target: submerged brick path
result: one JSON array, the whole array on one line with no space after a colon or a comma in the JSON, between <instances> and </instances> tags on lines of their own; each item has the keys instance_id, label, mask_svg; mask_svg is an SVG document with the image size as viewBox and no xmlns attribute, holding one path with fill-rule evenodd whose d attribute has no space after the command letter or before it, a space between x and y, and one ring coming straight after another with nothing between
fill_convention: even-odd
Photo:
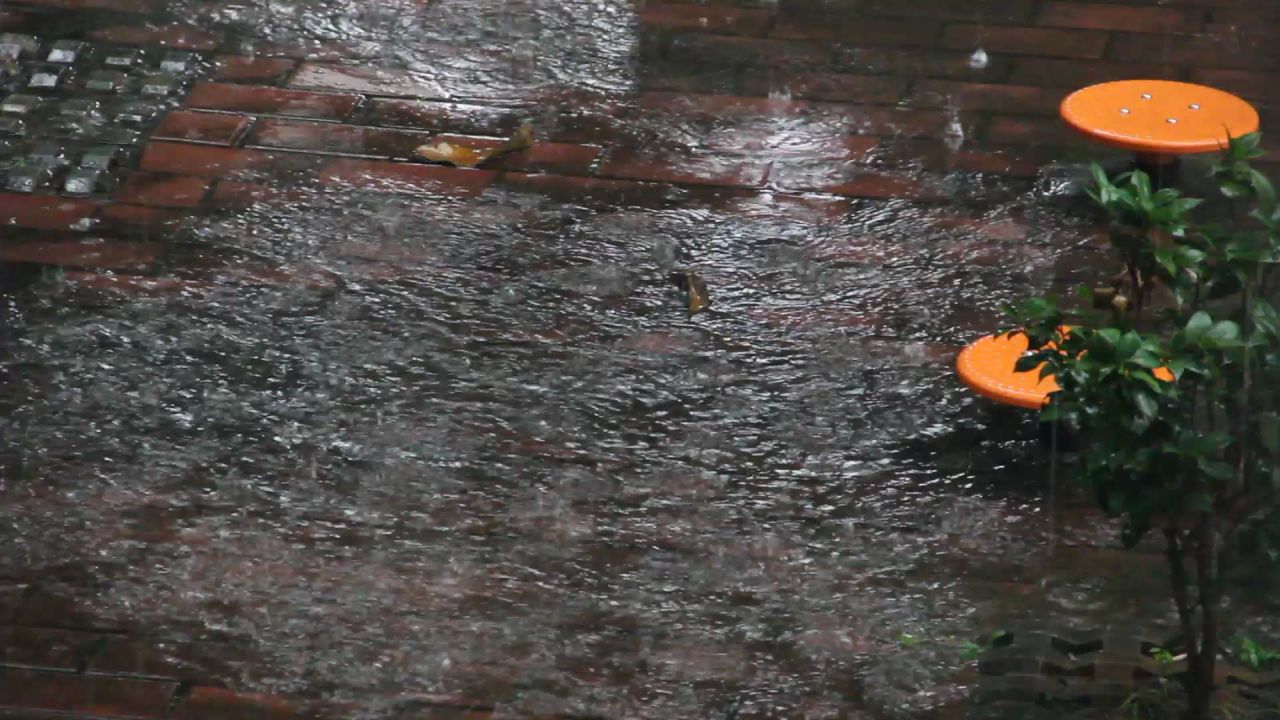
<instances>
[{"instance_id":1,"label":"submerged brick path","mask_svg":"<svg viewBox=\"0 0 1280 720\"><path fill-rule=\"evenodd\" d=\"M1063 157L1086 158L1097 152L1069 134L1055 114L1065 92L1092 82L1143 76L1201 81L1243 95L1262 109L1265 127L1275 128L1280 91L1280 7L1272 0L1182 0L1122 3L1057 0L782 0L774 2L637 3L635 90L623 96L572 89L499 97L448 76L380 70L344 43L256 44L251 48L215 29L187 27L165 14L164 0L49 0L3 5L0 32L49 26L53 12L79 35L101 42L197 50L215 57L212 71L156 129L128 180L104 200L0 192L0 262L62 266L72 282L133 292L197 288L212 279L173 260L173 244L195 217L234 212L254 202L289 202L294 188L476 196L502 189L601 206L661 205L674 187L696 193L943 203L949 174L1029 188L1043 164ZM352 708L314 706L222 688L226 665L244 661L233 646L165 643L124 627L101 627L61 612L33 583L0 580L0 717L272 718L354 717ZM457 136L506 137L528 116L538 117L536 146L473 171L407 161L416 145ZM406 698L395 718L499 718L481 702ZM953 225L989 243L988 262L995 267L1016 229L957 216ZM792 123L823 135L819 154L795 156L771 134L770 122ZM643 130L645 117L678 118L706 134L695 146ZM243 267L233 282L333 282L325 275L304 276L269 267ZM965 144L951 151L946 135L960 132ZM985 66L972 60L979 47L987 53Z\"/></svg>"},{"instance_id":2,"label":"submerged brick path","mask_svg":"<svg viewBox=\"0 0 1280 720\"><path fill-rule=\"evenodd\" d=\"M615 202L662 196L662 185L932 202L946 195L939 180L945 173L974 173L1027 181L1047 161L1096 153L1070 134L1056 118L1056 105L1067 90L1106 79L1151 76L1206 82L1257 102L1269 127L1280 86L1275 44L1266 41L1280 10L1263 0L1189 0L1167 5L1005 0L834 3L725 1L702 4L646 3L639 12L638 93L622 97L581 93L493 98L460 82L375 68L339 43L246 48L216 31L188 27L153 13L165 5L145 0L57 1L37 5L9 4L0 26L14 32L49 19L35 11L91 11L106 24L83 32L90 40L196 50L216 56L213 76L195 86L182 109L166 118L148 143L135 173L106 200L0 193L0 218L9 228L0 261L45 263L80 269L149 274L162 258L168 240L195 214L217 212L272 198L287 199L286 187L300 184L476 196L491 187ZM455 135L504 136L529 114L554 117L538 126L539 144L474 171L406 162L414 146ZM798 119L845 135L838 143L824 137L821 156L797 158L772 145L760 129L759 119ZM678 116L700 128L722 122L730 128L693 148L636 131L626 121L654 114ZM963 131L960 151L948 151L943 134ZM975 68L970 55L982 47L988 64Z\"/></svg>"}]
</instances>

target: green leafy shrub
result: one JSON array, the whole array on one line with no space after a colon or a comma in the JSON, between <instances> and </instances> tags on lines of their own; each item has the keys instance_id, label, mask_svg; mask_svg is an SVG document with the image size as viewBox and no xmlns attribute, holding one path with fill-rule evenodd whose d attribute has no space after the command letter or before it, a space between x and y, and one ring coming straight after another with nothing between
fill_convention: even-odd
<instances>
[{"instance_id":1,"label":"green leafy shrub","mask_svg":"<svg viewBox=\"0 0 1280 720\"><path fill-rule=\"evenodd\" d=\"M1123 520L1122 540L1132 546L1153 530L1162 533L1169 564L1172 595L1179 614L1182 646L1190 666L1183 679L1193 719L1209 718L1215 664L1220 650L1219 623L1223 573L1233 556L1227 551L1239 537L1275 512L1280 496L1280 322L1275 296L1280 279L1280 214L1273 185L1249 163L1261 154L1257 134L1234 139L1212 171L1214 180L1234 210L1228 223L1196 223L1191 215L1201 204L1173 189L1154 190L1145 174L1133 171L1111 180L1095 165L1091 197L1110 220L1110 242L1123 267L1113 299L1096 305L1106 309L1069 319L1052 298L1033 299L1011 310L1030 338L1032 349L1017 366L1055 376L1060 388L1042 414L1043 419L1065 423L1076 429L1083 445L1076 471L1106 512Z\"/></svg>"}]
</instances>

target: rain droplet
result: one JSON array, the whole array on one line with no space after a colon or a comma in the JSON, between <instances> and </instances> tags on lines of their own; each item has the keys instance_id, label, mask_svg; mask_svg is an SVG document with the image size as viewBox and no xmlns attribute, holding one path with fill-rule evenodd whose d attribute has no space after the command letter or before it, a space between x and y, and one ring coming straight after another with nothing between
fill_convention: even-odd
<instances>
[{"instance_id":1,"label":"rain droplet","mask_svg":"<svg viewBox=\"0 0 1280 720\"><path fill-rule=\"evenodd\" d=\"M943 134L943 141L947 148L953 152L957 151L963 144L965 139L965 135L963 126L959 120L958 113L953 110L950 114L949 122Z\"/></svg>"},{"instance_id":2,"label":"rain droplet","mask_svg":"<svg viewBox=\"0 0 1280 720\"><path fill-rule=\"evenodd\" d=\"M989 67L989 59L988 55L984 49L979 48L971 54L968 62L970 67L975 70L981 70Z\"/></svg>"}]
</instances>

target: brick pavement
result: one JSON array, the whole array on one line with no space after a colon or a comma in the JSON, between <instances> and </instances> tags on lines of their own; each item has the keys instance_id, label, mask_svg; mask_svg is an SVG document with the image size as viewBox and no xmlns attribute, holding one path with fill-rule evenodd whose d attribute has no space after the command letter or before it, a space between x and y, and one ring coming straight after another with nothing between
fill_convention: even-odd
<instances>
[{"instance_id":1,"label":"brick pavement","mask_svg":"<svg viewBox=\"0 0 1280 720\"><path fill-rule=\"evenodd\" d=\"M294 189L386 191L475 198L499 189L608 206L663 203L669 189L765 196L805 196L808 202L860 200L933 204L947 201L939 179L955 173L1028 187L1042 165L1060 157L1087 157L1097 152L1069 134L1055 116L1056 103L1072 88L1110 79L1150 76L1204 82L1245 96L1262 109L1265 127L1275 127L1280 90L1280 50L1268 39L1280 25L1280 10L1272 0L1173 0L1165 4L1048 0L712 0L704 4L640 3L637 13L637 87L623 97L571 87L508 99L402 72L374 68L342 43L258 44L254 54L218 28L188 27L167 14L164 0L37 0L6 3L0 11L0 31L51 27L52 12L72 34L100 42L201 51L212 57L212 69L155 129L125 182L106 197L85 199L0 192L0 263L62 266L71 282L138 293L198 288L209 279L166 260L185 226L200 216L232 212L253 202L288 202ZM351 708L314 706L221 688L219 666L236 649L200 643L177 646L114 627L96 627L71 620L31 621L40 599L33 586L0 585L0 717L272 718L350 716ZM413 147L440 140L504 138L533 110L541 118L536 146L473 170L409 162ZM996 265L1026 229L960 215L953 222L969 244L960 254L965 262ZM395 718L498 718L484 703L429 698L406 701ZM807 154L788 152L769 131L784 122L815 140ZM238 282L298 282L297 273L242 267ZM703 135L695 147L653 131L676 123ZM960 150L951 150L943 136L957 127L965 136ZM884 258L884 247L840 250ZM974 67L970 56L982 47L987 64ZM324 275L300 279L323 285Z\"/></svg>"},{"instance_id":2,"label":"brick pavement","mask_svg":"<svg viewBox=\"0 0 1280 720\"><path fill-rule=\"evenodd\" d=\"M1098 152L1070 135L1055 116L1057 102L1071 88L1118 77L1153 76L1208 82L1257 102L1268 125L1280 86L1276 53L1257 28L1273 26L1279 11L1261 0L1185 0L1175 5L1019 0L832 3L727 1L704 4L645 3L639 13L638 92L621 97L572 90L503 102L447 91L419 76L372 68L338 44L266 47L261 54L244 54L243 43L218 30L185 26L164 15L164 3L147 0L52 1L9 4L2 18L6 30L49 26L49 8L89 14L96 26L77 32L94 41L193 50L212 54L213 70L153 132L134 173L106 198L80 199L0 193L0 216L11 229L0 260L134 273L157 267L164 243L196 215L226 211L260 199L289 198L281 189L301 185L476 196L494 188L574 196L586 186L615 200L643 191L648 183L769 193L936 202L945 194L937 178L952 172L1029 180L1046 161ZM407 162L414 146L439 140L501 138L533 107L555 119L540 124L536 146L473 171ZM646 118L674 118L702 132L717 122L734 129L694 148L638 130ZM790 119L820 140L810 158L773 149L760 128L777 119ZM954 152L939 138L954 121L964 131L965 143ZM981 46L989 64L975 69L969 57Z\"/></svg>"}]
</instances>

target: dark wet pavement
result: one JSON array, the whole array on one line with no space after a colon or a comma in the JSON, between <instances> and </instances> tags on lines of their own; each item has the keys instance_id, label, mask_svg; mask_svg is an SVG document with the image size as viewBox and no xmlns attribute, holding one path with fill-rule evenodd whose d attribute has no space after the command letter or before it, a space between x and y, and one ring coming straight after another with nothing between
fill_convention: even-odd
<instances>
[{"instance_id":1,"label":"dark wet pavement","mask_svg":"<svg viewBox=\"0 0 1280 720\"><path fill-rule=\"evenodd\" d=\"M0 11L2 31L86 39L101 47L196 52L200 60L122 167L119 188L85 198L0 192L6 282L1 387L0 617L10 629L0 675L0 705L26 705L27 667L72 669L85 684L113 675L146 676L137 705L102 714L199 716L212 687L343 705L345 717L411 717L415 695L464 697L496 711L638 717L938 717L962 713L974 680L961 643L1008 624L1079 628L1146 623L1167 616L1160 556L1117 549L1115 530L1069 487L1051 487L1051 457L1036 445L1034 420L970 396L950 369L960 345L1004 325L1002 304L1112 274L1093 217L1068 187L1083 158L1115 157L1070 136L1055 116L1058 99L1083 83L1142 75L1193 79L1245 94L1270 121L1277 59L1258 28L1276 28L1274 7L1244 0L1137 6L1028 1L643 4L618 0L559 2L63 2ZM524 120L534 124L537 144L476 171L405 162L426 141L507 136ZM713 305L690 317L668 274L691 269L706 279ZM30 151L30 138L15 139L9 156Z\"/></svg>"}]
</instances>

